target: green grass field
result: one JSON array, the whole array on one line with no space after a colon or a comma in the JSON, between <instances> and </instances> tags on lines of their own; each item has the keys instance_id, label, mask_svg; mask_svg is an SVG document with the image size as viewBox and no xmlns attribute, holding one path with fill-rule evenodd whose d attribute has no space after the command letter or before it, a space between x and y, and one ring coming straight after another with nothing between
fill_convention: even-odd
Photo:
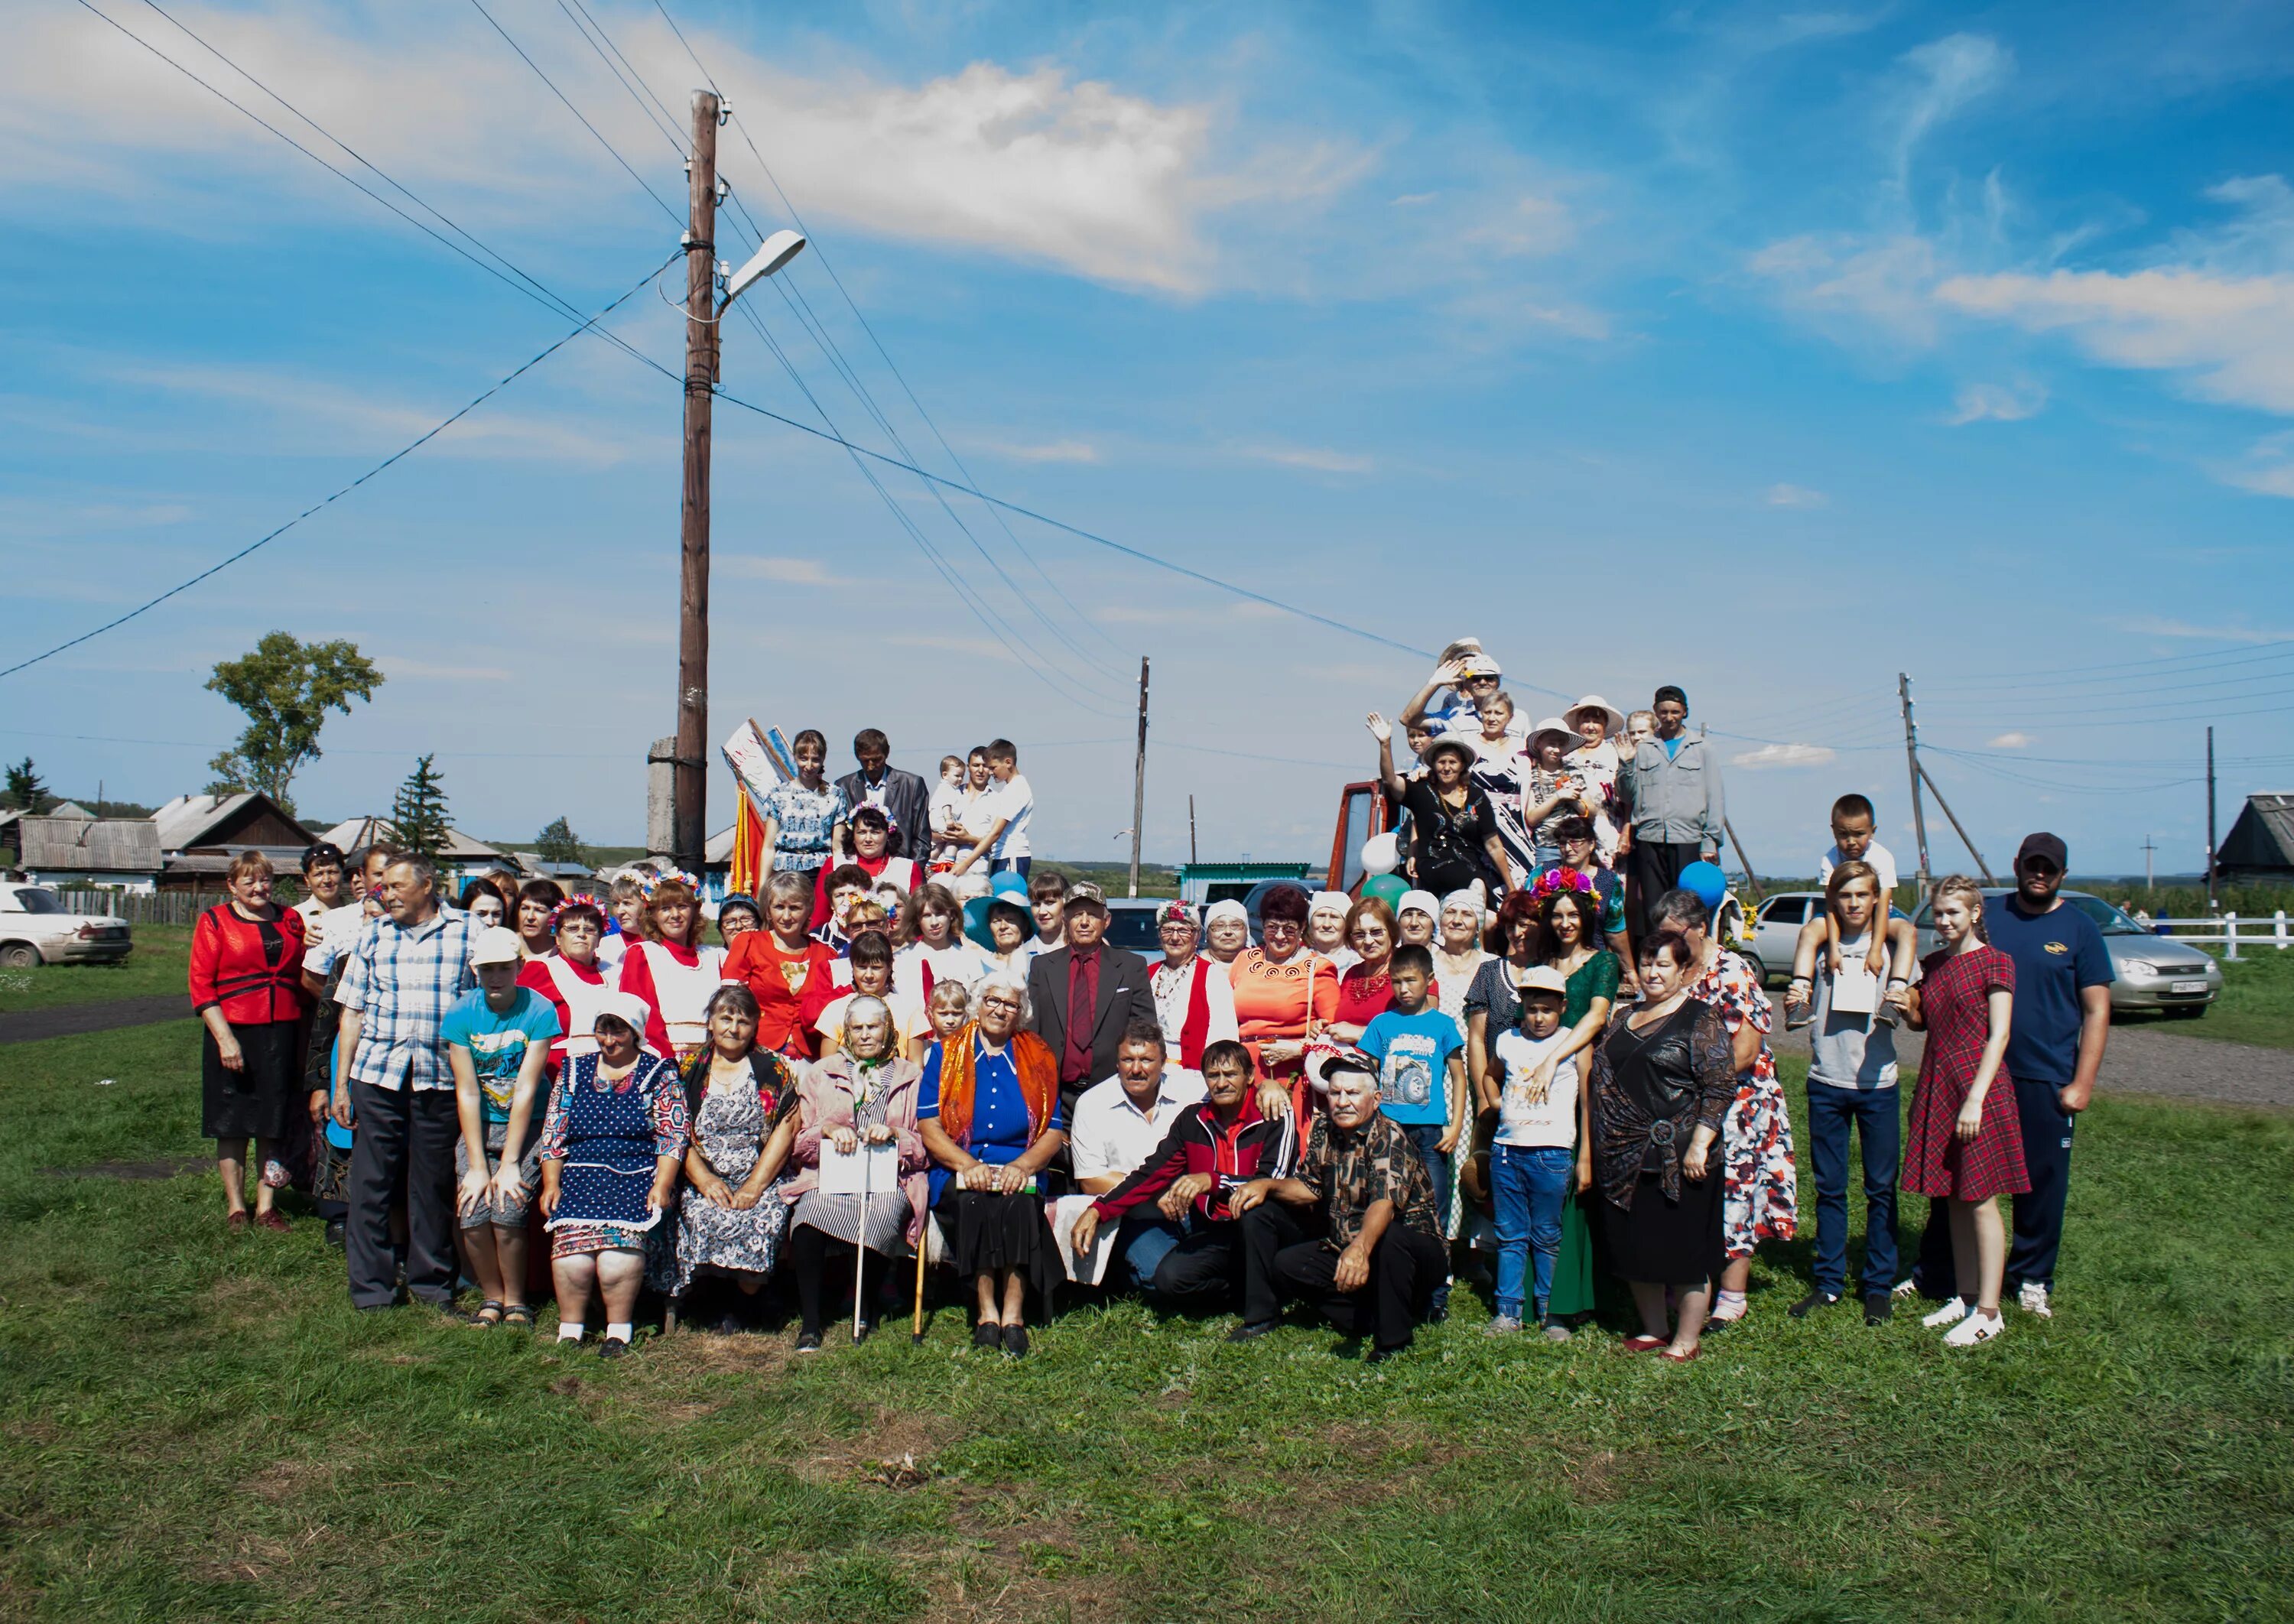
<instances>
[{"instance_id":1,"label":"green grass field","mask_svg":"<svg viewBox=\"0 0 2294 1624\"><path fill-rule=\"evenodd\" d=\"M201 1155L189 1021L7 1049L0 1116L0 1615L40 1619L395 1617L730 1620L1583 1619L2249 1619L2285 1616L2294 1571L2293 1116L2104 1097L2082 1131L2059 1318L1956 1354L1908 1318L1873 1332L1847 1311L1795 1324L1807 1243L1778 1246L1755 1271L1754 1315L1688 1368L1614 1356L1611 1334L1491 1344L1471 1294L1401 1363L1367 1369L1327 1331L1300 1323L1241 1349L1221 1340L1232 1320L1167 1320L1131 1302L1070 1311L1020 1364L969 1352L960 1313L942 1307L923 1348L899 1334L792 1362L785 1336L651 1339L619 1365L415 1311L355 1316L315 1221L283 1238L224 1235L213 1173L134 1181L45 1172Z\"/></svg>"},{"instance_id":2,"label":"green grass field","mask_svg":"<svg viewBox=\"0 0 2294 1624\"><path fill-rule=\"evenodd\" d=\"M133 951L126 960L114 965L69 964L45 965L24 970L0 970L0 1011L30 1010L114 999L175 994L184 995L186 1014L190 1011L186 988L191 926L141 924L133 927Z\"/></svg>"},{"instance_id":3,"label":"green grass field","mask_svg":"<svg viewBox=\"0 0 2294 1624\"><path fill-rule=\"evenodd\" d=\"M2225 979L2225 992L2201 1019L2172 1021L2172 1029L2179 1035L2280 1048L2294 1048L2294 951L2242 949L2240 960L2222 963Z\"/></svg>"}]
</instances>

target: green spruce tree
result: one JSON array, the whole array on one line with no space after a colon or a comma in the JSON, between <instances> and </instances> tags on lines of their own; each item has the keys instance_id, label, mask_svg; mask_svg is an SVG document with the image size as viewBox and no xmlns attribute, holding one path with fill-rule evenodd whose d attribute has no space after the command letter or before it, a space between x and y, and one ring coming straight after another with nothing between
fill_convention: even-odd
<instances>
[{"instance_id":1,"label":"green spruce tree","mask_svg":"<svg viewBox=\"0 0 2294 1624\"><path fill-rule=\"evenodd\" d=\"M447 800L443 787L443 775L435 770L432 754L420 757L414 770L400 786L393 803L390 819L397 844L407 852L435 860L445 850L449 836Z\"/></svg>"}]
</instances>

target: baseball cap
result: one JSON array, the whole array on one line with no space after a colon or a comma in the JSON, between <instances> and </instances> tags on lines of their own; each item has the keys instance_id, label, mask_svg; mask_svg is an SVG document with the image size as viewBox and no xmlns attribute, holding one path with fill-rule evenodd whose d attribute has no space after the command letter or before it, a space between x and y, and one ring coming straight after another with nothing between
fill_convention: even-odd
<instances>
[{"instance_id":1,"label":"baseball cap","mask_svg":"<svg viewBox=\"0 0 2294 1624\"><path fill-rule=\"evenodd\" d=\"M2050 862L2058 871L2068 870L2068 857L2066 845L2061 838L2050 832L2040 832L2026 835L2020 846L2015 859L2019 866L2027 859L2036 857Z\"/></svg>"},{"instance_id":2,"label":"baseball cap","mask_svg":"<svg viewBox=\"0 0 2294 1624\"><path fill-rule=\"evenodd\" d=\"M517 963L524 956L520 939L517 933L505 927L497 925L488 928L480 933L470 952L469 962L473 967L493 963Z\"/></svg>"},{"instance_id":3,"label":"baseball cap","mask_svg":"<svg viewBox=\"0 0 2294 1624\"><path fill-rule=\"evenodd\" d=\"M1517 991L1524 993L1533 990L1547 991L1566 997L1566 979L1559 970L1551 966L1540 964L1529 967L1517 975L1515 984Z\"/></svg>"},{"instance_id":4,"label":"baseball cap","mask_svg":"<svg viewBox=\"0 0 2294 1624\"><path fill-rule=\"evenodd\" d=\"M300 865L302 872L307 873L314 867L328 864L343 867L346 857L339 847L329 841L319 841L308 848L303 855Z\"/></svg>"}]
</instances>

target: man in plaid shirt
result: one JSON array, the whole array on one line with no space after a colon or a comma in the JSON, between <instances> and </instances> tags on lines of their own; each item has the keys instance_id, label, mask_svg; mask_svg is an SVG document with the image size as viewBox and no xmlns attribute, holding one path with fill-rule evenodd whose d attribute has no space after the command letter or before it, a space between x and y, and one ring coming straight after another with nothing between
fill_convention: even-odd
<instances>
[{"instance_id":1,"label":"man in plaid shirt","mask_svg":"<svg viewBox=\"0 0 2294 1624\"><path fill-rule=\"evenodd\" d=\"M468 961L479 928L470 914L439 905L435 871L419 857L399 857L386 867L381 886L385 917L371 922L353 950L335 996L343 1010L337 1042L332 1111L341 1126L355 1129L348 1197L346 1250L350 1297L362 1311L387 1308L398 1299L389 1231L389 1209L403 1183L407 1198L406 1283L411 1294L443 1308L451 1306L456 1273L453 1152L459 1132L455 1089L440 1035L442 1019L476 980Z\"/></svg>"}]
</instances>

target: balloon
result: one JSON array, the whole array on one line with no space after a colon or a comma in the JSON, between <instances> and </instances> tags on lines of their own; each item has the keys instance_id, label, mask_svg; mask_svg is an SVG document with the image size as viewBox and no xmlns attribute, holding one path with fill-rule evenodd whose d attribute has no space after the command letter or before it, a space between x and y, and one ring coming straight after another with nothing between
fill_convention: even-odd
<instances>
[{"instance_id":1,"label":"balloon","mask_svg":"<svg viewBox=\"0 0 2294 1624\"><path fill-rule=\"evenodd\" d=\"M1401 898L1411 889L1404 876L1390 873L1380 873L1367 879L1361 887L1361 896L1365 898L1374 897L1386 903L1389 908L1397 907Z\"/></svg>"},{"instance_id":2,"label":"balloon","mask_svg":"<svg viewBox=\"0 0 2294 1624\"><path fill-rule=\"evenodd\" d=\"M963 932L965 937L984 948L994 950L994 940L988 923L988 912L993 899L988 897L976 897L967 900L963 905Z\"/></svg>"},{"instance_id":3,"label":"balloon","mask_svg":"<svg viewBox=\"0 0 2294 1624\"><path fill-rule=\"evenodd\" d=\"M1371 837L1363 843L1360 853L1362 865L1368 875L1380 876L1391 873L1399 866L1400 857L1397 837L1394 832L1387 832Z\"/></svg>"},{"instance_id":4,"label":"balloon","mask_svg":"<svg viewBox=\"0 0 2294 1624\"><path fill-rule=\"evenodd\" d=\"M1701 860L1687 865L1680 873L1678 882L1679 887L1696 896L1708 910L1715 907L1727 894L1727 883L1722 870L1715 864Z\"/></svg>"}]
</instances>

